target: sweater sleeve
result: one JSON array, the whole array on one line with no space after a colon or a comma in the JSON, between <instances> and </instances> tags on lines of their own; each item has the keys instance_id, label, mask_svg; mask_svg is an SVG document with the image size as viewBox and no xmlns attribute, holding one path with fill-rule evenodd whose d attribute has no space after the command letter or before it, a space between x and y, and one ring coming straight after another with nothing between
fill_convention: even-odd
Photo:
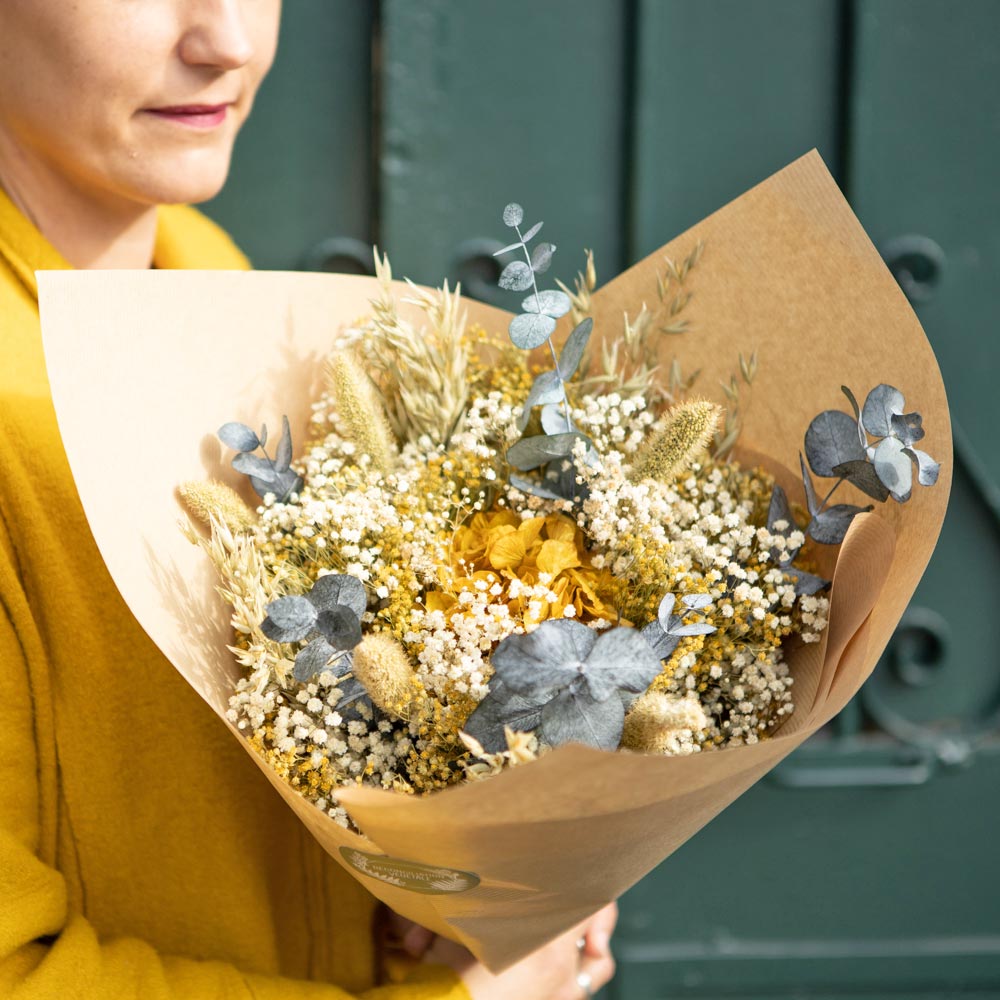
<instances>
[{"instance_id":1,"label":"sweater sleeve","mask_svg":"<svg viewBox=\"0 0 1000 1000\"><path fill-rule=\"evenodd\" d=\"M54 855L52 832L42 829L42 796L56 794L46 784L51 767L39 733L44 731L46 692L34 689L28 663L45 655L17 573L14 551L0 521L0 996L26 1000L246 1000L349 1000L351 995L330 984L245 973L225 962L159 954L147 941L125 937L104 941L83 915L71 911L64 876L43 858ZM417 967L404 982L371 990L363 995L368 1000L472 1000L454 971L438 966Z\"/></svg>"}]
</instances>

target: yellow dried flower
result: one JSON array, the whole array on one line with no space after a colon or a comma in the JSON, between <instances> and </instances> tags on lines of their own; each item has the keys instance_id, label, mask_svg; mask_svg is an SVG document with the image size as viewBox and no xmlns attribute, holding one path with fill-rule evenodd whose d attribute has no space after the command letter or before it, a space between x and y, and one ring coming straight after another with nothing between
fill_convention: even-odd
<instances>
[{"instance_id":1,"label":"yellow dried flower","mask_svg":"<svg viewBox=\"0 0 1000 1000\"><path fill-rule=\"evenodd\" d=\"M536 624L551 618L573 617L584 622L600 619L617 622L618 614L609 599L614 581L609 571L595 568L582 531L569 517L559 514L522 519L509 510L495 510L488 513L478 513L455 530L452 543L452 563L449 569L442 568L440 590L430 591L425 598L428 610L449 612L461 606L457 599L462 592L496 588L495 602L506 604L515 618L526 624ZM524 596L525 588L532 588L544 582L547 600L531 600Z\"/></svg>"},{"instance_id":2,"label":"yellow dried flower","mask_svg":"<svg viewBox=\"0 0 1000 1000\"><path fill-rule=\"evenodd\" d=\"M693 400L680 403L669 411L665 425L652 439L643 450L634 466L633 479L640 480L650 478L665 482L684 471L706 447L713 435L722 413L721 406L705 400Z\"/></svg>"},{"instance_id":3,"label":"yellow dried flower","mask_svg":"<svg viewBox=\"0 0 1000 1000\"><path fill-rule=\"evenodd\" d=\"M696 697L690 696L681 698L653 690L647 692L635 701L626 715L621 745L625 749L648 753L673 753L684 752L678 737L685 731L697 732L707 727L708 721L704 711Z\"/></svg>"},{"instance_id":4,"label":"yellow dried flower","mask_svg":"<svg viewBox=\"0 0 1000 1000\"><path fill-rule=\"evenodd\" d=\"M396 717L405 718L414 692L413 684L414 672L410 661L402 646L392 636L385 633L376 633L365 636L352 655L354 676L366 689L374 704L385 713Z\"/></svg>"},{"instance_id":5,"label":"yellow dried flower","mask_svg":"<svg viewBox=\"0 0 1000 1000\"><path fill-rule=\"evenodd\" d=\"M189 510L205 524L209 525L213 516L220 521L233 533L241 533L253 531L257 520L255 514L232 488L215 480L189 481L181 484L178 492Z\"/></svg>"},{"instance_id":6,"label":"yellow dried flower","mask_svg":"<svg viewBox=\"0 0 1000 1000\"><path fill-rule=\"evenodd\" d=\"M374 467L383 474L388 474L394 466L398 453L389 422L374 385L353 356L341 351L328 365L328 374L338 412L352 441L365 454L369 456Z\"/></svg>"}]
</instances>

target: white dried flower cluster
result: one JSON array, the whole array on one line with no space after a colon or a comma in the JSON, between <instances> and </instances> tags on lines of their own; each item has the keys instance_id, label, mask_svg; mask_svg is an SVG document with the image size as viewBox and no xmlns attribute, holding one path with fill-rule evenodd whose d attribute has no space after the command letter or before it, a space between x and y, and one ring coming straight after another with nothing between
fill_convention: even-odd
<instances>
[{"instance_id":1,"label":"white dried flower cluster","mask_svg":"<svg viewBox=\"0 0 1000 1000\"><path fill-rule=\"evenodd\" d=\"M572 412L573 419L578 428L590 438L599 452L605 454L613 449L625 454L634 454L643 443L655 419L649 410L644 396L637 394L624 397L616 391L605 395L584 395Z\"/></svg>"},{"instance_id":2,"label":"white dried flower cluster","mask_svg":"<svg viewBox=\"0 0 1000 1000\"><path fill-rule=\"evenodd\" d=\"M734 491L724 469L693 467L688 478L671 482L629 479L630 464L657 422L642 394L581 395L571 412L575 426L590 438L599 457L584 461L582 443L574 459L586 497L580 505L528 496L505 483L505 451L519 438L518 408L493 391L469 402L461 426L445 447L426 436L403 444L390 472L376 468L349 437L328 394L313 406L314 440L300 466L304 487L285 504L266 499L249 555L228 535L214 558L227 583L241 645L233 649L250 674L239 683L227 716L237 726L252 733L284 761L306 762L326 783L313 801L339 822L348 822L332 788L357 781L412 791L410 767L441 749L425 714L396 719L376 710L349 674L336 679L332 667L303 685L290 680L296 649L264 638L259 628L267 602L284 593L299 593L315 578L331 572L351 574L366 584L369 601L362 628L390 629L410 657L417 687L429 701L446 708L451 698L477 704L489 691L491 651L510 634L531 630L554 612L571 618L578 610L559 596L546 572L526 581L514 575L471 573L463 586L447 590L467 564L452 565L454 532L493 497L493 511L511 510L521 521L555 512L569 513L587 541L591 568L652 592L669 585L679 593L708 593L714 600L705 613L720 631L683 641L661 692L686 708L662 743L665 753L687 754L709 746L752 742L792 710L788 669L781 657L780 636L795 629L812 642L826 625L827 601L823 597L799 598L776 562L803 543L802 533L773 534L750 523L755 503ZM539 748L533 737L511 733L508 751L466 767L467 777L481 777L534 756ZM739 640L749 632L780 637L754 646ZM651 552L660 560L652 580L643 561ZM444 586L443 600L429 607L425 595ZM612 621L595 619L590 627L608 627Z\"/></svg>"}]
</instances>

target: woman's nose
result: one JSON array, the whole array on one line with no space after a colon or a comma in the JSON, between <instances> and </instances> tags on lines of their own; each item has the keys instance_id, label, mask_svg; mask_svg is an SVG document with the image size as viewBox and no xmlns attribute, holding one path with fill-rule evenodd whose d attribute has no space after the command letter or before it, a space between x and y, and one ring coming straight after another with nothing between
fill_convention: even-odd
<instances>
[{"instance_id":1,"label":"woman's nose","mask_svg":"<svg viewBox=\"0 0 1000 1000\"><path fill-rule=\"evenodd\" d=\"M195 0L187 5L190 12L189 25L180 42L180 57L188 65L210 66L226 69L236 69L246 64L253 54L253 47L243 11L244 0Z\"/></svg>"}]
</instances>

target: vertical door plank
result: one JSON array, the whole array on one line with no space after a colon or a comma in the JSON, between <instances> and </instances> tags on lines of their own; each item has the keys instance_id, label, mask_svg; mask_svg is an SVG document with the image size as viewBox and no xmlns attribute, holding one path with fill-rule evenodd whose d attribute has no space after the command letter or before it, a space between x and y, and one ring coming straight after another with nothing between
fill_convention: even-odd
<instances>
[{"instance_id":1,"label":"vertical door plank","mask_svg":"<svg viewBox=\"0 0 1000 1000\"><path fill-rule=\"evenodd\" d=\"M1000 365L997 298L1000 277L1000 5L994 0L965 0L960 6L931 0L865 0L859 5L857 67L850 161L850 198L866 229L884 253L897 238L915 234L933 240L945 254L939 277L914 306L936 349L954 412L995 483L1000 483L1000 453L992 411Z\"/></svg>"},{"instance_id":2,"label":"vertical door plank","mask_svg":"<svg viewBox=\"0 0 1000 1000\"><path fill-rule=\"evenodd\" d=\"M622 138L624 90L623 61L625 6L616 0L511 0L502 4L467 3L460 0L384 0L382 17L383 103L380 239L397 272L422 283L439 284L444 275L456 276L464 241L476 238L506 240L500 212L509 200L523 203L528 225L542 218L546 224L542 236L558 246L550 276L569 282L584 261L583 247L594 247L598 267L606 279L619 271L622 261L620 231L624 151ZM504 305L517 307L510 293L501 293Z\"/></svg>"},{"instance_id":3,"label":"vertical door plank","mask_svg":"<svg viewBox=\"0 0 1000 1000\"><path fill-rule=\"evenodd\" d=\"M814 146L836 176L839 167L840 7L836 0L770 0L766 3L747 3L743 0L638 0L634 142L629 259L637 260Z\"/></svg>"},{"instance_id":4,"label":"vertical door plank","mask_svg":"<svg viewBox=\"0 0 1000 1000\"><path fill-rule=\"evenodd\" d=\"M300 267L318 242L332 236L350 236L370 243L372 223L371 160L371 5L353 0L295 0L284 5L278 53L270 76L264 82L252 114L237 142L231 175L222 193L204 208L232 234L257 267L275 269Z\"/></svg>"}]
</instances>

